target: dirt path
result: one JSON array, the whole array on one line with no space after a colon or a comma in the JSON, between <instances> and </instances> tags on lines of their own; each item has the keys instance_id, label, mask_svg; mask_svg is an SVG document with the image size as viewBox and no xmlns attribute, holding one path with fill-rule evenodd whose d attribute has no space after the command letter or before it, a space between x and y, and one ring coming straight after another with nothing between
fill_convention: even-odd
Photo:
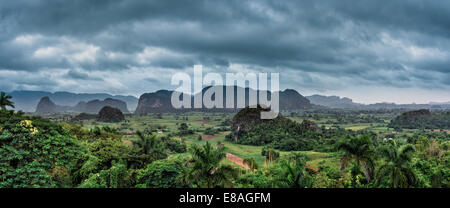
<instances>
[{"instance_id":1,"label":"dirt path","mask_svg":"<svg viewBox=\"0 0 450 208\"><path fill-rule=\"evenodd\" d=\"M217 137L220 135L209 135L207 136L203 136L202 139L205 140L209 140Z\"/></svg>"},{"instance_id":2,"label":"dirt path","mask_svg":"<svg viewBox=\"0 0 450 208\"><path fill-rule=\"evenodd\" d=\"M230 153L226 153L226 156L227 160L228 160L248 170L249 169L248 165L243 163L243 159L241 157L234 155Z\"/></svg>"}]
</instances>

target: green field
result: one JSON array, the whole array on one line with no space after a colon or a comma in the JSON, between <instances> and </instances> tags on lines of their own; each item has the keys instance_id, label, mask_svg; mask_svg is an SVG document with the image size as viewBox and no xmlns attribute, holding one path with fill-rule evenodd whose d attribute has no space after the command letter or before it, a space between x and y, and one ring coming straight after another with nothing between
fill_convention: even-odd
<instances>
[{"instance_id":1,"label":"green field","mask_svg":"<svg viewBox=\"0 0 450 208\"><path fill-rule=\"evenodd\" d=\"M197 131L194 135L182 136L184 137L174 136L175 139L180 140L183 138L188 145L202 145L208 142L216 146L218 142L222 143L225 147L225 151L243 158L254 158L260 167L264 167L264 156L261 155L262 146L240 145L225 140L225 137L230 131L222 132L212 137L214 138L198 141L198 135L206 136L201 131L209 127L216 128L223 120L232 118L233 114L195 113L191 113L180 115L166 113L162 115L162 119L154 115L139 116L131 115L126 117L127 122L115 123L108 123L98 122L94 120L85 120L82 123L86 129L91 129L97 126L107 126L119 129L120 130L125 133L133 133L133 131L143 131L150 126L156 126L161 127L163 133L157 133L158 137L168 136L170 132L176 131L180 123L186 123L191 128ZM304 153L309 157L308 165L309 164L316 167L320 164L328 166L337 167L338 165L338 156L334 153L325 153L310 151L296 151ZM355 124L353 125L342 125L345 129L358 130L365 129L371 127L367 124ZM131 144L131 141L136 140L136 135L125 135L123 138L125 144ZM294 116L292 120L298 122L305 120ZM286 151L280 151L281 156L291 153ZM181 117L187 117L189 120L182 120ZM234 165L234 163L229 163Z\"/></svg>"},{"instance_id":2,"label":"green field","mask_svg":"<svg viewBox=\"0 0 450 208\"><path fill-rule=\"evenodd\" d=\"M411 156L401 156L418 179L417 183L407 182L409 187L448 187L446 174L448 173L448 147L449 133L420 129L388 128L389 120L398 114L380 111L368 112L360 112L333 110L283 112L285 117L271 122L251 124L251 129L240 133L237 142L228 138L237 136L232 121L242 121L238 125L242 125L252 120L241 120L232 113L213 113L195 112L179 114L171 113L141 115L127 114L125 120L115 123L100 122L96 119L71 121L77 114L57 114L41 115L44 119L37 117L23 117L29 115L2 113L7 117L15 118L7 121L12 123L0 127L1 136L9 138L12 134L15 140L11 140L9 149L42 150L41 156L51 153L50 157L40 157L48 169L40 175L29 176L50 179L44 181L42 187L55 186L51 180L59 180L60 186L71 187L214 187L296 187L339 187L343 188L386 187L396 187L403 184L394 184L386 180L390 175L382 176L382 186L376 183L379 178L368 181L365 174L372 174L373 178L383 165L395 165L395 162L387 163L383 148L390 147L400 155L405 146L415 151ZM229 184L215 183L205 185L205 181L221 167L238 175L219 176L221 181ZM28 157L29 165L34 165L34 159L25 151L19 151L21 158ZM72 165L71 173L74 178L68 176L65 167L53 164ZM364 168L367 157L372 160L373 167ZM190 181L179 179L188 176L201 177ZM68 145L62 148L72 151L65 152L55 149L59 145ZM279 155L278 159L267 161L269 155ZM300 181L291 181L298 174L302 174ZM198 169L203 171L200 176L192 172ZM58 163L45 161L58 157ZM340 144L347 144L346 149L339 149ZM18 162L12 158L13 162L5 164L11 166ZM341 168L342 161L346 161L348 165ZM110 181L110 179L120 177L120 181ZM22 139L29 139L30 142L21 143ZM36 141L40 148L34 148ZM250 167L251 162L255 164L254 168ZM19 186L27 187L26 183ZM31 146L24 148L24 144Z\"/></svg>"}]
</instances>

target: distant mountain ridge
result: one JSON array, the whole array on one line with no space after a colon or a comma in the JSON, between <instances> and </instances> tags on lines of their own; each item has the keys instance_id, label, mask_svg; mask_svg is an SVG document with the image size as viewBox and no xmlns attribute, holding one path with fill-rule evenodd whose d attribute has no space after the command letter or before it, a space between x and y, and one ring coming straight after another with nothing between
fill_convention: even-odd
<instances>
[{"instance_id":1,"label":"distant mountain ridge","mask_svg":"<svg viewBox=\"0 0 450 208\"><path fill-rule=\"evenodd\" d=\"M326 96L320 95L314 94L316 95L306 96L307 100L308 99L314 104L332 108L350 108L361 107L362 105L363 104L356 103L351 99L346 97L330 96Z\"/></svg>"},{"instance_id":2,"label":"distant mountain ridge","mask_svg":"<svg viewBox=\"0 0 450 208\"><path fill-rule=\"evenodd\" d=\"M94 113L98 113L103 107L108 106L114 107L118 109L122 112L124 113L128 113L129 112L127 108L127 103L123 101L111 98L107 98L102 101L97 99L86 102L83 101L78 103L77 105L73 107L73 110L77 112Z\"/></svg>"},{"instance_id":3,"label":"distant mountain ridge","mask_svg":"<svg viewBox=\"0 0 450 208\"><path fill-rule=\"evenodd\" d=\"M224 108L219 109L215 108L209 109L204 106L200 109L191 108L189 109L176 109L172 106L171 102L171 98L173 91L165 90L161 90L151 93L146 93L140 96L138 105L135 112L136 114L140 114L164 112L179 112L192 111L225 112L233 112L243 108L237 108L237 92L238 88L244 89L245 95L245 103L244 108L249 105L249 93L252 92L256 93L258 101L259 99L259 91L248 88L242 88L234 86L213 86L223 88L223 104ZM280 110L303 110L312 108L311 102L296 91L291 89L287 89L279 92L279 100ZM225 108L226 104L227 97L227 91L230 90L234 91L234 104L235 108ZM211 88L211 86L203 88L202 93L203 96L207 90ZM269 101L271 99L271 95L267 90L266 92ZM191 103L193 108L193 103L194 96L190 95ZM213 94L212 99L216 99Z\"/></svg>"},{"instance_id":4,"label":"distant mountain ridge","mask_svg":"<svg viewBox=\"0 0 450 208\"><path fill-rule=\"evenodd\" d=\"M107 98L112 98L126 102L127 106L127 111L122 111L124 112L137 110L143 112L147 112L158 111L158 108L151 107L147 103L152 103L157 106L161 105L160 110L167 112L173 110L169 104L172 91L168 90L161 90L151 93L144 93L139 99L133 96L113 95L105 93L82 93L58 92L53 93L44 91L15 91L7 93L13 97L11 100L15 103L16 109L28 112L35 112L37 105L42 97L48 97L56 105L61 107L68 106L69 107L95 100L103 100ZM280 106L282 110L296 109L327 108L368 110L379 109L450 109L450 102L429 102L429 104L402 104L388 103L364 104L354 102L350 98L335 96L312 95L304 97L294 90L286 89L280 93ZM87 110L93 113L94 110ZM142 103L139 108L138 103ZM204 92L208 87L203 89ZM297 104L295 100L299 102ZM77 106L81 108L83 106ZM82 110L76 110L81 112Z\"/></svg>"},{"instance_id":5,"label":"distant mountain ridge","mask_svg":"<svg viewBox=\"0 0 450 208\"><path fill-rule=\"evenodd\" d=\"M450 101L446 102L429 102L430 105L450 105Z\"/></svg>"},{"instance_id":6,"label":"distant mountain ridge","mask_svg":"<svg viewBox=\"0 0 450 208\"><path fill-rule=\"evenodd\" d=\"M124 113L128 113L127 104L123 101L111 98L107 98L103 101L99 100L94 100L86 102L83 101L74 106L62 106L55 104L48 96L44 96L39 102L36 108L35 114L55 113L66 112L89 113L97 113L106 106L109 106L117 109Z\"/></svg>"},{"instance_id":7,"label":"distant mountain ridge","mask_svg":"<svg viewBox=\"0 0 450 208\"><path fill-rule=\"evenodd\" d=\"M107 98L111 98L119 100L126 102L128 109L128 111L136 109L138 98L131 96L116 95L112 95L105 93L82 93L60 92L55 92L55 93L44 91L11 91L13 92L7 93L13 97L11 100L15 103L16 110L20 110L28 112L34 112L41 98L45 97L49 97L56 105L65 106L74 106L83 101L86 102L93 100L103 100Z\"/></svg>"},{"instance_id":8,"label":"distant mountain ridge","mask_svg":"<svg viewBox=\"0 0 450 208\"><path fill-rule=\"evenodd\" d=\"M310 100L312 104L323 106L330 108L343 109L354 109L365 110L388 109L412 109L410 110L419 109L450 109L450 104L442 103L435 103L431 102L428 104L399 104L383 102L384 103L366 104L356 103L351 99L346 97L332 96L326 96L314 94L316 95L306 96L306 98Z\"/></svg>"}]
</instances>

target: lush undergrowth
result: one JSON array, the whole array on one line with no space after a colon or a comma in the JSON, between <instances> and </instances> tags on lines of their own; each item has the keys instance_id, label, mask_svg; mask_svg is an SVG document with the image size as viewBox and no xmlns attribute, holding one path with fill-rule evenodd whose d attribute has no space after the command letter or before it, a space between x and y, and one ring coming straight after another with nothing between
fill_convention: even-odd
<instances>
[{"instance_id":1,"label":"lush undergrowth","mask_svg":"<svg viewBox=\"0 0 450 208\"><path fill-rule=\"evenodd\" d=\"M182 115L173 114L138 116L127 115L124 121L117 123L104 123L93 120L85 120L78 124L60 123L3 110L0 117L0 151L2 158L0 162L0 187L128 187L151 188L186 187L297 187L301 188L312 187L350 188L357 187L449 187L450 167L448 134L424 131L404 131L393 134L390 129L367 125L363 131L346 130L348 123L343 127L330 128L319 120L311 120L317 123L317 128L305 130L305 125L301 125L305 119L299 120L290 118L282 125L274 126L259 126L257 134L253 131L245 135L250 142L270 136L274 139L267 143L237 142L232 139L232 131L231 114L193 113ZM311 143L306 148L299 144L283 148L290 139ZM242 161L234 161L227 158L228 153L236 156ZM282 131L284 124L291 125L294 130ZM295 128L299 128L299 134L295 134Z\"/></svg>"}]
</instances>

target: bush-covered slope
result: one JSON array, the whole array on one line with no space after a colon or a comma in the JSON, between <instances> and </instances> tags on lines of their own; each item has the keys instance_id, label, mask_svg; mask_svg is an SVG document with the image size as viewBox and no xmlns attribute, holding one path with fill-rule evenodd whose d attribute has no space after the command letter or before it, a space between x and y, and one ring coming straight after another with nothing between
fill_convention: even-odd
<instances>
[{"instance_id":1,"label":"bush-covered slope","mask_svg":"<svg viewBox=\"0 0 450 208\"><path fill-rule=\"evenodd\" d=\"M20 113L14 113L11 111L0 111L0 187L62 187L71 185L70 176L70 172L85 150L70 134L59 125L50 121L35 117L30 117L24 116Z\"/></svg>"},{"instance_id":2,"label":"bush-covered slope","mask_svg":"<svg viewBox=\"0 0 450 208\"><path fill-rule=\"evenodd\" d=\"M444 112L439 114L435 114L425 109L421 109L423 110L419 110L406 112L395 118L389 125L390 128L397 128L418 129L450 129L450 112Z\"/></svg>"},{"instance_id":3,"label":"bush-covered slope","mask_svg":"<svg viewBox=\"0 0 450 208\"><path fill-rule=\"evenodd\" d=\"M240 144L255 145L270 145L277 149L289 151L292 150L312 150L331 151L331 144L335 143L336 139L351 132L341 129L337 129L327 130L318 128L317 124L308 120L304 120L301 124L279 115L276 119L268 120L260 119L260 112L266 110L258 106L258 108L248 108L243 109L234 116L232 126L232 130L231 134L227 136L227 140Z\"/></svg>"},{"instance_id":4,"label":"bush-covered slope","mask_svg":"<svg viewBox=\"0 0 450 208\"><path fill-rule=\"evenodd\" d=\"M125 118L123 114L119 109L108 106L105 106L99 111L98 116L98 121L107 122L119 122L124 120Z\"/></svg>"}]
</instances>

